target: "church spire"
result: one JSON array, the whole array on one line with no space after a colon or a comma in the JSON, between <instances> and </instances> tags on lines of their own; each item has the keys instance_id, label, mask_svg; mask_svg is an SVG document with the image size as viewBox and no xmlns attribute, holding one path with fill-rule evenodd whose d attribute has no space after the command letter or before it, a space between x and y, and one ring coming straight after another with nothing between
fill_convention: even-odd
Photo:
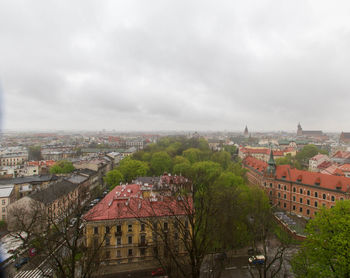
<instances>
[{"instance_id":1,"label":"church spire","mask_svg":"<svg viewBox=\"0 0 350 278\"><path fill-rule=\"evenodd\" d=\"M270 157L268 162L267 173L269 175L274 175L276 171L276 165L273 154L273 150L271 149L270 153Z\"/></svg>"}]
</instances>

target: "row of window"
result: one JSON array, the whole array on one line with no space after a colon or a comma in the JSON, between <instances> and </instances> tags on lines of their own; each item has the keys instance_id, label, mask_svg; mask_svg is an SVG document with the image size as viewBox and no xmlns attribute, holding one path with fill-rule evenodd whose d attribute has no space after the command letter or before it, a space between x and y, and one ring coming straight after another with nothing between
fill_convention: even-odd
<instances>
[{"instance_id":1,"label":"row of window","mask_svg":"<svg viewBox=\"0 0 350 278\"><path fill-rule=\"evenodd\" d=\"M169 226L168 222L163 222L163 230L168 232ZM117 225L116 226L116 233L120 233L122 232L122 228L120 224L119 224ZM140 232L145 232L145 225L146 224L142 223L140 225ZM105 226L105 233L108 234L110 233L111 229L111 227L109 226ZM133 232L133 226L132 224L128 224L128 232ZM99 233L99 229L98 226L94 226L94 234L98 234ZM178 222L175 221L174 224L174 228L177 229L178 227ZM157 230L157 223L154 223L153 226L154 226L153 229L156 230ZM188 222L186 219L185 223L185 227L187 230L188 226Z\"/></svg>"}]
</instances>

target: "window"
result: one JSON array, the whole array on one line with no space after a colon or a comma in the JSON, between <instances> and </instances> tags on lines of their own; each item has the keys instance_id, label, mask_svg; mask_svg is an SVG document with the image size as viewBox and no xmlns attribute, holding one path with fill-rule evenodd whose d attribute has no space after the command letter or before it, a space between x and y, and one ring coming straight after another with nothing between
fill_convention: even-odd
<instances>
[{"instance_id":1,"label":"window","mask_svg":"<svg viewBox=\"0 0 350 278\"><path fill-rule=\"evenodd\" d=\"M264 184L265 188L267 185L265 181Z\"/></svg>"},{"instance_id":2,"label":"window","mask_svg":"<svg viewBox=\"0 0 350 278\"><path fill-rule=\"evenodd\" d=\"M6 203L6 201L4 200L2 200L2 205L5 205Z\"/></svg>"},{"instance_id":3,"label":"window","mask_svg":"<svg viewBox=\"0 0 350 278\"><path fill-rule=\"evenodd\" d=\"M304 189L300 188L299 193L302 194L303 194L303 190Z\"/></svg>"},{"instance_id":4,"label":"window","mask_svg":"<svg viewBox=\"0 0 350 278\"><path fill-rule=\"evenodd\" d=\"M282 197L281 196L280 192L278 192L278 198Z\"/></svg>"},{"instance_id":5,"label":"window","mask_svg":"<svg viewBox=\"0 0 350 278\"><path fill-rule=\"evenodd\" d=\"M145 248L141 248L140 250L140 254L141 256L145 256L145 251L146 249Z\"/></svg>"},{"instance_id":6,"label":"window","mask_svg":"<svg viewBox=\"0 0 350 278\"><path fill-rule=\"evenodd\" d=\"M110 238L108 237L106 237L105 244L107 246L111 245L110 244Z\"/></svg>"},{"instance_id":7,"label":"window","mask_svg":"<svg viewBox=\"0 0 350 278\"><path fill-rule=\"evenodd\" d=\"M293 188L293 192L296 192L296 188L294 186Z\"/></svg>"},{"instance_id":8,"label":"window","mask_svg":"<svg viewBox=\"0 0 350 278\"><path fill-rule=\"evenodd\" d=\"M270 183L270 188L272 188L272 183Z\"/></svg>"},{"instance_id":9,"label":"window","mask_svg":"<svg viewBox=\"0 0 350 278\"><path fill-rule=\"evenodd\" d=\"M310 195L310 191L308 189L307 194L309 197Z\"/></svg>"},{"instance_id":10,"label":"window","mask_svg":"<svg viewBox=\"0 0 350 278\"><path fill-rule=\"evenodd\" d=\"M107 234L111 233L110 232L110 227L108 226L105 227L106 233Z\"/></svg>"},{"instance_id":11,"label":"window","mask_svg":"<svg viewBox=\"0 0 350 278\"><path fill-rule=\"evenodd\" d=\"M3 212L7 211L6 210L3 206L2 211Z\"/></svg>"},{"instance_id":12,"label":"window","mask_svg":"<svg viewBox=\"0 0 350 278\"><path fill-rule=\"evenodd\" d=\"M94 247L97 248L99 244L99 242L98 238L94 238L93 243Z\"/></svg>"},{"instance_id":13,"label":"window","mask_svg":"<svg viewBox=\"0 0 350 278\"><path fill-rule=\"evenodd\" d=\"M132 224L129 224L128 227L128 232L132 232Z\"/></svg>"},{"instance_id":14,"label":"window","mask_svg":"<svg viewBox=\"0 0 350 278\"><path fill-rule=\"evenodd\" d=\"M145 230L145 224L142 223L140 227L141 232L144 232Z\"/></svg>"},{"instance_id":15,"label":"window","mask_svg":"<svg viewBox=\"0 0 350 278\"><path fill-rule=\"evenodd\" d=\"M121 237L117 237L116 240L116 245L119 246L121 245Z\"/></svg>"},{"instance_id":16,"label":"window","mask_svg":"<svg viewBox=\"0 0 350 278\"><path fill-rule=\"evenodd\" d=\"M132 244L132 236L128 236L128 244Z\"/></svg>"},{"instance_id":17,"label":"window","mask_svg":"<svg viewBox=\"0 0 350 278\"><path fill-rule=\"evenodd\" d=\"M318 197L318 192L314 192L314 195L317 199Z\"/></svg>"},{"instance_id":18,"label":"window","mask_svg":"<svg viewBox=\"0 0 350 278\"><path fill-rule=\"evenodd\" d=\"M94 234L98 234L98 227L94 227Z\"/></svg>"},{"instance_id":19,"label":"window","mask_svg":"<svg viewBox=\"0 0 350 278\"><path fill-rule=\"evenodd\" d=\"M117 250L116 255L117 257L121 257L121 250Z\"/></svg>"},{"instance_id":20,"label":"window","mask_svg":"<svg viewBox=\"0 0 350 278\"><path fill-rule=\"evenodd\" d=\"M128 249L128 256L132 256L133 254L133 249Z\"/></svg>"},{"instance_id":21,"label":"window","mask_svg":"<svg viewBox=\"0 0 350 278\"><path fill-rule=\"evenodd\" d=\"M293 201L296 201L296 197L294 195L293 197Z\"/></svg>"},{"instance_id":22,"label":"window","mask_svg":"<svg viewBox=\"0 0 350 278\"><path fill-rule=\"evenodd\" d=\"M299 203L303 203L303 199L301 197L299 201L301 202Z\"/></svg>"},{"instance_id":23,"label":"window","mask_svg":"<svg viewBox=\"0 0 350 278\"><path fill-rule=\"evenodd\" d=\"M286 208L286 203L283 204L284 208Z\"/></svg>"},{"instance_id":24,"label":"window","mask_svg":"<svg viewBox=\"0 0 350 278\"><path fill-rule=\"evenodd\" d=\"M310 214L310 210L308 208L306 212L307 214L308 216Z\"/></svg>"},{"instance_id":25,"label":"window","mask_svg":"<svg viewBox=\"0 0 350 278\"><path fill-rule=\"evenodd\" d=\"M331 196L331 201L334 202L335 200L335 196Z\"/></svg>"},{"instance_id":26,"label":"window","mask_svg":"<svg viewBox=\"0 0 350 278\"><path fill-rule=\"evenodd\" d=\"M319 202L315 201L314 206L317 207L318 207L318 203Z\"/></svg>"},{"instance_id":27,"label":"window","mask_svg":"<svg viewBox=\"0 0 350 278\"><path fill-rule=\"evenodd\" d=\"M296 208L294 204L293 206L293 210L296 210Z\"/></svg>"},{"instance_id":28,"label":"window","mask_svg":"<svg viewBox=\"0 0 350 278\"><path fill-rule=\"evenodd\" d=\"M342 197L339 199L342 201L345 199Z\"/></svg>"},{"instance_id":29,"label":"window","mask_svg":"<svg viewBox=\"0 0 350 278\"><path fill-rule=\"evenodd\" d=\"M284 195L284 199L286 199L287 198L285 193Z\"/></svg>"},{"instance_id":30,"label":"window","mask_svg":"<svg viewBox=\"0 0 350 278\"><path fill-rule=\"evenodd\" d=\"M121 233L121 225L116 225L116 231L117 233Z\"/></svg>"},{"instance_id":31,"label":"window","mask_svg":"<svg viewBox=\"0 0 350 278\"><path fill-rule=\"evenodd\" d=\"M281 189L281 185L279 183L278 185L278 189Z\"/></svg>"},{"instance_id":32,"label":"window","mask_svg":"<svg viewBox=\"0 0 350 278\"><path fill-rule=\"evenodd\" d=\"M299 210L301 212L304 210L302 209L304 208L300 207Z\"/></svg>"},{"instance_id":33,"label":"window","mask_svg":"<svg viewBox=\"0 0 350 278\"><path fill-rule=\"evenodd\" d=\"M143 246L144 245L146 244L146 239L145 235L141 235L140 242Z\"/></svg>"},{"instance_id":34,"label":"window","mask_svg":"<svg viewBox=\"0 0 350 278\"><path fill-rule=\"evenodd\" d=\"M307 205L310 205L310 201L311 200L307 199Z\"/></svg>"},{"instance_id":35,"label":"window","mask_svg":"<svg viewBox=\"0 0 350 278\"><path fill-rule=\"evenodd\" d=\"M323 194L322 197L325 201L326 198L326 194Z\"/></svg>"},{"instance_id":36,"label":"window","mask_svg":"<svg viewBox=\"0 0 350 278\"><path fill-rule=\"evenodd\" d=\"M287 190L287 188L285 184L284 186L284 190Z\"/></svg>"},{"instance_id":37,"label":"window","mask_svg":"<svg viewBox=\"0 0 350 278\"><path fill-rule=\"evenodd\" d=\"M269 194L270 194L271 197L272 195L272 191L271 190Z\"/></svg>"}]
</instances>

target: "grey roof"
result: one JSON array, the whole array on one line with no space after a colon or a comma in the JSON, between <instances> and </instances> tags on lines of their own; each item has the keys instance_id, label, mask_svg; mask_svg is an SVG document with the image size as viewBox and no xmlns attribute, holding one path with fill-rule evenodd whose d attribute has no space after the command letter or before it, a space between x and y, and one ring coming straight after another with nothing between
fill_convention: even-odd
<instances>
[{"instance_id":1,"label":"grey roof","mask_svg":"<svg viewBox=\"0 0 350 278\"><path fill-rule=\"evenodd\" d=\"M77 171L75 172L85 174L90 176L93 175L94 175L98 172L87 168L83 168L85 169L80 169Z\"/></svg>"},{"instance_id":2,"label":"grey roof","mask_svg":"<svg viewBox=\"0 0 350 278\"><path fill-rule=\"evenodd\" d=\"M14 185L9 185L5 186L0 186L0 198L9 197L14 187Z\"/></svg>"},{"instance_id":3,"label":"grey roof","mask_svg":"<svg viewBox=\"0 0 350 278\"><path fill-rule=\"evenodd\" d=\"M85 176L73 174L73 175L66 179L68 181L75 184L79 184L87 180L88 178Z\"/></svg>"},{"instance_id":4,"label":"grey roof","mask_svg":"<svg viewBox=\"0 0 350 278\"><path fill-rule=\"evenodd\" d=\"M7 179L1 179L0 181L0 185L3 184L15 184L32 183L43 182L54 181L58 179L57 176L53 175L35 175L33 176L28 176L15 178Z\"/></svg>"},{"instance_id":5,"label":"grey roof","mask_svg":"<svg viewBox=\"0 0 350 278\"><path fill-rule=\"evenodd\" d=\"M42 202L46 204L52 203L55 200L59 198L64 195L66 195L72 191L77 187L77 184L75 184L66 180L63 180L52 184L47 188L37 192L30 194L29 197L35 200Z\"/></svg>"},{"instance_id":6,"label":"grey roof","mask_svg":"<svg viewBox=\"0 0 350 278\"><path fill-rule=\"evenodd\" d=\"M160 177L139 177L134 180L131 182L135 183L139 182L143 184L147 183L150 184L154 184L152 185L159 183L160 179Z\"/></svg>"}]
</instances>

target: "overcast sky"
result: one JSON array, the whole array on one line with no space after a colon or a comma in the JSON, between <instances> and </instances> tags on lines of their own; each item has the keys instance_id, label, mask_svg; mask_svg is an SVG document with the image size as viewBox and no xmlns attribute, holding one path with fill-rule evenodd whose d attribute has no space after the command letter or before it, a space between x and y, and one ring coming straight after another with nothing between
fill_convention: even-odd
<instances>
[{"instance_id":1,"label":"overcast sky","mask_svg":"<svg viewBox=\"0 0 350 278\"><path fill-rule=\"evenodd\" d=\"M211 1L167 0L151 1L61 1L31 1L1 0L0 5L0 80L3 94L0 98L2 106L3 128L21 130L35 129L142 130L243 130L247 123L249 130L295 130L299 120L304 129L321 129L327 131L350 131L350 1L307 1L303 0Z\"/></svg>"}]
</instances>

